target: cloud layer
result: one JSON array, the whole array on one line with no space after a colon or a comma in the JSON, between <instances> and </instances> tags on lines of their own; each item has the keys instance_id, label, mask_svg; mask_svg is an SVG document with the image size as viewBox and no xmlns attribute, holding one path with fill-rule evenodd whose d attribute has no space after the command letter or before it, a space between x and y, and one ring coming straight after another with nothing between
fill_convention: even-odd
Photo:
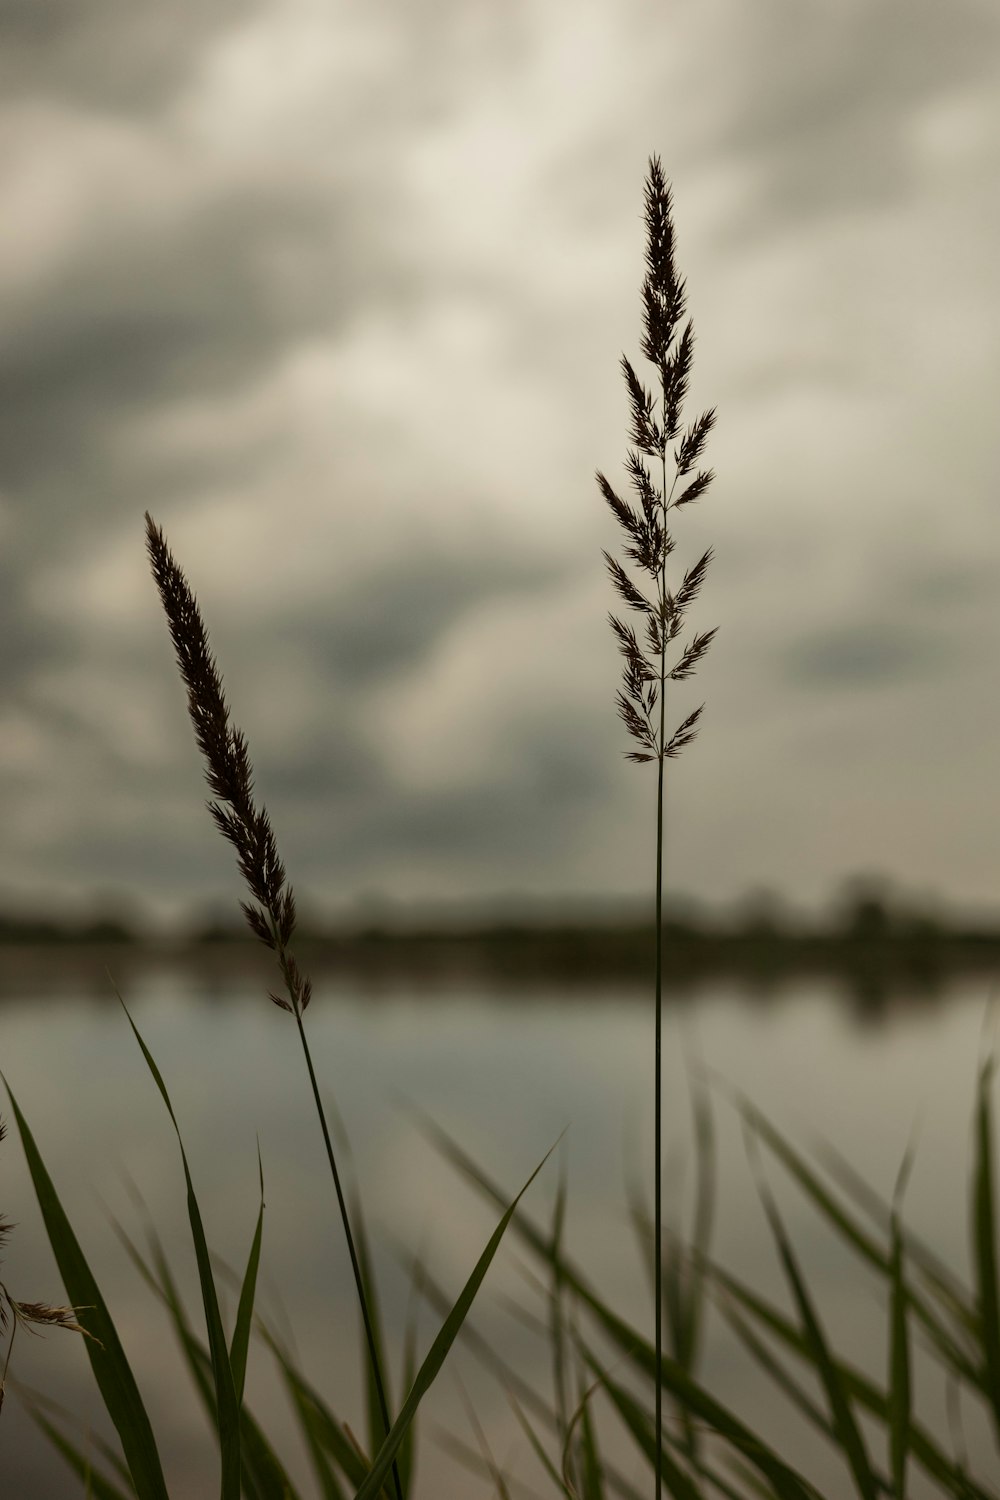
<instances>
[{"instance_id":1,"label":"cloud layer","mask_svg":"<svg viewBox=\"0 0 1000 1500\"><path fill-rule=\"evenodd\" d=\"M625 765L613 703L617 672L600 551L616 540L592 480L625 457L625 408L616 359L637 353L645 158L657 150L673 183L680 258L698 338L690 412L719 406L708 458L720 477L696 513L678 520L678 557L717 551L696 624L721 633L677 716L705 698L705 732L670 775L671 883L712 898L767 884L813 900L854 869L873 868L968 901L991 901L997 863L991 801L1000 724L992 667L998 629L996 482L1000 121L1000 16L985 0L812 7L614 3L324 5L315 0L183 3L156 17L121 1L24 0L0 18L0 545L0 885L11 900L128 895L166 910L236 894L234 872L201 807L203 784L142 548L142 512L154 513L195 587L295 885L320 902L642 892L649 887L652 777Z\"/></svg>"}]
</instances>

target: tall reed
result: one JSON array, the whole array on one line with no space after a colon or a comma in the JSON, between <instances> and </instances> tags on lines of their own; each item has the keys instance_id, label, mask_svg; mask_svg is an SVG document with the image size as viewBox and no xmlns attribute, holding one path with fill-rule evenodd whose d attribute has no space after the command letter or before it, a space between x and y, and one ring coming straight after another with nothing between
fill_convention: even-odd
<instances>
[{"instance_id":1,"label":"tall reed","mask_svg":"<svg viewBox=\"0 0 1000 1500\"><path fill-rule=\"evenodd\" d=\"M648 579L653 598L636 585L618 560L604 552L613 586L626 606L641 616L645 634L641 645L632 626L610 613L609 619L624 660L622 687L617 694L618 712L638 748L626 753L629 761L657 764L655 915L656 922L654 1092L655 1353L658 1369L662 1355L662 1028L664 797L664 767L695 737L703 706L696 709L666 738L666 684L690 678L717 631L695 633L670 664L667 655L684 628L686 612L699 593L712 557L711 547L687 570L675 592L668 589L666 565L675 545L667 525L668 513L698 500L714 477L713 471L698 469L676 496L678 482L692 473L715 421L715 408L703 413L681 434L681 417L692 363L694 332L690 317L679 335L675 332L685 310L685 285L675 267L671 192L657 155L650 158L645 186L646 272L642 287L643 318L642 355L656 370L659 394L647 389L624 353L620 359L632 418L625 467L640 509L620 497L600 470L595 477L602 493L625 534L624 554ZM656 1380L656 1495L662 1493L662 1381ZM680 438L672 453L674 476L667 490L667 446Z\"/></svg>"},{"instance_id":2,"label":"tall reed","mask_svg":"<svg viewBox=\"0 0 1000 1500\"><path fill-rule=\"evenodd\" d=\"M152 572L165 612L179 670L188 691L188 708L197 743L207 763L206 779L216 798L207 804L217 828L237 852L238 864L253 902L239 902L254 936L275 953L286 995L270 992L269 998L295 1018L335 1191L353 1273L384 1436L388 1438L391 1422L373 1321L365 1281L303 1021L312 994L311 981L303 975L289 947L296 923L296 905L265 806L254 800L253 770L244 733L231 724L228 705L197 600L167 545L164 534L146 512L147 549ZM403 1500L397 1463L393 1459L392 1472L396 1500Z\"/></svg>"}]
</instances>

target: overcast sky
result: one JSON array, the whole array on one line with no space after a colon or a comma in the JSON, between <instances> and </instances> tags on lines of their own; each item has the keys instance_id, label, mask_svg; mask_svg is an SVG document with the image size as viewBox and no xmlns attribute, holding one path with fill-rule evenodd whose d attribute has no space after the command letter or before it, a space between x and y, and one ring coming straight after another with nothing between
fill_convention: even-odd
<instances>
[{"instance_id":1,"label":"overcast sky","mask_svg":"<svg viewBox=\"0 0 1000 1500\"><path fill-rule=\"evenodd\" d=\"M720 632L695 681L676 692L676 717L705 700L703 731L668 774L668 887L722 901L763 886L813 904L861 869L964 903L1000 900L1000 549L997 406L1000 395L1000 11L993 0L504 0L173 0L0 0L0 899L126 897L164 913L240 894L234 862L203 809L206 790L143 547L143 511L152 511L196 591L294 885L318 903L647 893L652 875L655 768L629 766L613 701L619 678L601 550L619 541L592 474L622 475L627 422L618 355L638 359L643 175L654 151L673 185L678 258L698 339L687 418L713 404L720 415L704 455L719 477L701 504L679 514L674 560L683 569L711 542L718 555L691 623Z\"/></svg>"}]
</instances>

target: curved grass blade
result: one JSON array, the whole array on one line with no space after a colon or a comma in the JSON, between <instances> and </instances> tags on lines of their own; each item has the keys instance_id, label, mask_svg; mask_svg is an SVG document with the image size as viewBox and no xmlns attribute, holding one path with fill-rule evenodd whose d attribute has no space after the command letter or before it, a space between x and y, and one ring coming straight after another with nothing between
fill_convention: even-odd
<instances>
[{"instance_id":1,"label":"curved grass blade","mask_svg":"<svg viewBox=\"0 0 1000 1500\"><path fill-rule=\"evenodd\" d=\"M782 1135L760 1110L742 1096L730 1090L734 1104L744 1121L759 1139L765 1143L832 1227L872 1266L888 1279L890 1274L889 1256L832 1195L803 1157ZM971 1384L982 1385L982 1375L924 1300L910 1287L907 1294L913 1312L948 1363L958 1369Z\"/></svg>"},{"instance_id":2,"label":"curved grass blade","mask_svg":"<svg viewBox=\"0 0 1000 1500\"><path fill-rule=\"evenodd\" d=\"M551 1259L551 1287L549 1301L549 1341L552 1357L553 1388L560 1441L564 1441L569 1419L568 1412L567 1378L568 1374L564 1316L564 1279L562 1273L562 1251L567 1193L565 1152L560 1155L559 1172L553 1210L551 1241L555 1253Z\"/></svg>"},{"instance_id":3,"label":"curved grass blade","mask_svg":"<svg viewBox=\"0 0 1000 1500\"><path fill-rule=\"evenodd\" d=\"M240 1406L224 1332L208 1246L183 1142L167 1089L157 1066L119 994L120 1002L174 1126L180 1151L187 1190L187 1206L204 1307L215 1390L221 1465L221 1500L240 1500L241 1461L240 1448Z\"/></svg>"},{"instance_id":4,"label":"curved grass blade","mask_svg":"<svg viewBox=\"0 0 1000 1500\"><path fill-rule=\"evenodd\" d=\"M515 1416L526 1436L535 1454L550 1480L567 1500L579 1500L574 1491L568 1487L565 1480L551 1459L534 1429L512 1393L508 1390L507 1397ZM560 1419L556 1417L557 1425Z\"/></svg>"},{"instance_id":5,"label":"curved grass blade","mask_svg":"<svg viewBox=\"0 0 1000 1500\"><path fill-rule=\"evenodd\" d=\"M161 1244L152 1225L146 1226L150 1241L153 1266L148 1263L119 1222L112 1217L113 1228L137 1269L150 1288L164 1304L170 1317L192 1381L213 1426L218 1434L218 1420L210 1353L192 1330L178 1290ZM281 1462L260 1426L246 1407L241 1407L241 1461L245 1500L297 1500L297 1494Z\"/></svg>"},{"instance_id":6,"label":"curved grass blade","mask_svg":"<svg viewBox=\"0 0 1000 1500\"><path fill-rule=\"evenodd\" d=\"M973 1258L975 1267L983 1363L983 1386L990 1406L995 1428L1000 1438L1000 1295L998 1280L992 1151L992 1133L990 1092L995 1062L991 1057L981 1067L978 1083L976 1110L976 1146L973 1176Z\"/></svg>"},{"instance_id":7,"label":"curved grass blade","mask_svg":"<svg viewBox=\"0 0 1000 1500\"><path fill-rule=\"evenodd\" d=\"M579 1468L582 1482L581 1486L582 1500L604 1500L604 1482L603 1469L597 1442L596 1431L591 1414L589 1401L583 1399L580 1425Z\"/></svg>"},{"instance_id":8,"label":"curved grass blade","mask_svg":"<svg viewBox=\"0 0 1000 1500\"><path fill-rule=\"evenodd\" d=\"M978 1336L978 1321L971 1295L954 1272L913 1229L903 1227L904 1250L912 1266L924 1279L951 1316L966 1334ZM891 1208L836 1148L827 1142L821 1142L817 1152L828 1172L847 1194L885 1231L890 1231Z\"/></svg>"},{"instance_id":9,"label":"curved grass blade","mask_svg":"<svg viewBox=\"0 0 1000 1500\"><path fill-rule=\"evenodd\" d=\"M610 1378L589 1353L587 1358L622 1421L649 1462L655 1464L656 1441L654 1424L632 1396ZM703 1492L684 1470L680 1468L665 1446L661 1453L662 1474L668 1494L675 1500L704 1500Z\"/></svg>"},{"instance_id":10,"label":"curved grass blade","mask_svg":"<svg viewBox=\"0 0 1000 1500\"><path fill-rule=\"evenodd\" d=\"M122 1490L95 1470L89 1458L50 1421L30 1403L26 1403L26 1408L32 1419L81 1480L87 1485L88 1492L96 1500L134 1500L134 1491L128 1492Z\"/></svg>"},{"instance_id":11,"label":"curved grass blade","mask_svg":"<svg viewBox=\"0 0 1000 1500\"><path fill-rule=\"evenodd\" d=\"M712 1265L707 1267L717 1284L777 1339L807 1364L813 1365L808 1343L801 1330L775 1308L719 1267ZM979 1487L957 1489L960 1477L957 1467L922 1427L911 1419L909 1431L910 1454L940 1485L951 1492L974 1495L976 1500L996 1500L996 1496ZM837 1364L840 1376L853 1400L887 1427L890 1421L888 1398L865 1376L841 1359ZM732 1313L723 1302L721 1308L723 1315L732 1323ZM833 1430L825 1417L821 1417L821 1424L832 1434Z\"/></svg>"},{"instance_id":12,"label":"curved grass blade","mask_svg":"<svg viewBox=\"0 0 1000 1500\"><path fill-rule=\"evenodd\" d=\"M756 1172L758 1190L797 1306L814 1365L825 1389L839 1443L851 1469L859 1494L866 1500L878 1500L879 1489L860 1430L855 1422L848 1393L836 1363L830 1353L824 1333L774 1200L758 1166Z\"/></svg>"},{"instance_id":13,"label":"curved grass blade","mask_svg":"<svg viewBox=\"0 0 1000 1500\"><path fill-rule=\"evenodd\" d=\"M467 1419L474 1434L484 1472L488 1473L500 1500L512 1500L507 1478L497 1462L474 1407L462 1382L456 1379L456 1384Z\"/></svg>"},{"instance_id":14,"label":"curved grass blade","mask_svg":"<svg viewBox=\"0 0 1000 1500\"><path fill-rule=\"evenodd\" d=\"M736 1309L735 1301L723 1293L717 1298L721 1315L757 1363L797 1410L833 1444L837 1442L836 1433L825 1411L816 1404L783 1364ZM797 1351L805 1360L809 1357L801 1345Z\"/></svg>"},{"instance_id":15,"label":"curved grass blade","mask_svg":"<svg viewBox=\"0 0 1000 1500\"><path fill-rule=\"evenodd\" d=\"M419 1304L424 1274L422 1263L417 1257L412 1265L409 1303L404 1337L401 1388L408 1390L412 1386L417 1370L417 1332ZM397 1466L402 1495L406 1500L412 1490L415 1470L417 1425L413 1423L409 1428L400 1449Z\"/></svg>"},{"instance_id":16,"label":"curved grass blade","mask_svg":"<svg viewBox=\"0 0 1000 1500\"><path fill-rule=\"evenodd\" d=\"M689 1262L689 1280L685 1305L682 1337L679 1353L680 1362L693 1374L698 1356L705 1299L702 1266L709 1251L714 1221L717 1180L715 1134L709 1092L699 1074L689 1069L692 1080L691 1098L696 1157L696 1190L692 1244L695 1256Z\"/></svg>"},{"instance_id":17,"label":"curved grass blade","mask_svg":"<svg viewBox=\"0 0 1000 1500\"><path fill-rule=\"evenodd\" d=\"M369 1471L343 1426L329 1409L321 1395L296 1368L289 1355L275 1335L266 1325L258 1324L260 1335L277 1362L290 1397L304 1427L310 1449L315 1444L320 1452L327 1454L340 1469L353 1491L363 1484ZM331 1475L337 1497L341 1493L339 1482ZM328 1465L323 1464L321 1472L329 1472Z\"/></svg>"},{"instance_id":18,"label":"curved grass blade","mask_svg":"<svg viewBox=\"0 0 1000 1500\"><path fill-rule=\"evenodd\" d=\"M522 1403L547 1422L555 1420L546 1399L497 1354L492 1344L481 1335L470 1320L461 1328L460 1339L482 1366L486 1369L510 1392L515 1393ZM420 1293L443 1319L450 1309L452 1303L424 1266L422 1266L419 1287ZM406 1386L412 1384L412 1377Z\"/></svg>"},{"instance_id":19,"label":"curved grass blade","mask_svg":"<svg viewBox=\"0 0 1000 1500\"><path fill-rule=\"evenodd\" d=\"M672 1397L685 1403L692 1416L702 1420L739 1452L743 1454L768 1481L780 1500L813 1500L817 1492L814 1487L786 1463L739 1419L686 1374L674 1361L664 1356L661 1363L661 1377L664 1387ZM637 1339L631 1352L637 1365L651 1375L655 1370L655 1351L647 1341ZM596 1374L602 1374L601 1368L587 1349L584 1355Z\"/></svg>"},{"instance_id":20,"label":"curved grass blade","mask_svg":"<svg viewBox=\"0 0 1000 1500\"><path fill-rule=\"evenodd\" d=\"M371 1471L356 1495L354 1500L375 1500L391 1468L395 1455L424 1395L435 1379L466 1317L474 1299L521 1199L550 1156L553 1146L532 1173L505 1212L459 1296L433 1342L397 1418L374 1460Z\"/></svg>"},{"instance_id":21,"label":"curved grass blade","mask_svg":"<svg viewBox=\"0 0 1000 1500\"><path fill-rule=\"evenodd\" d=\"M904 1247L901 1223L902 1199L912 1166L914 1153L912 1138L899 1171L893 1197L890 1227L890 1268L891 1278L889 1370L888 1375L890 1447L890 1461L894 1500L906 1500L906 1467L910 1444L911 1405L912 1401L909 1340L907 1322L907 1295L904 1271Z\"/></svg>"},{"instance_id":22,"label":"curved grass blade","mask_svg":"<svg viewBox=\"0 0 1000 1500\"><path fill-rule=\"evenodd\" d=\"M294 1381L288 1378L283 1371L286 1388L304 1437L320 1491L323 1500L347 1500L346 1492L341 1486L331 1466L319 1432L319 1421L313 1404L308 1400Z\"/></svg>"},{"instance_id":23,"label":"curved grass blade","mask_svg":"<svg viewBox=\"0 0 1000 1500\"><path fill-rule=\"evenodd\" d=\"M658 1372L666 1391L751 1460L770 1482L782 1500L807 1500L815 1493L811 1486L719 1402L712 1397L673 1360L664 1355ZM619 1350L652 1380L657 1378L656 1354L651 1342L605 1305L582 1274L565 1259L560 1260L566 1283L594 1316ZM445 1131L423 1113L416 1112L422 1127L449 1161L486 1196L495 1201L504 1201L500 1190ZM513 1217L513 1229L542 1259L551 1260L554 1251L550 1241L521 1209Z\"/></svg>"},{"instance_id":24,"label":"curved grass blade","mask_svg":"<svg viewBox=\"0 0 1000 1500\"><path fill-rule=\"evenodd\" d=\"M236 1320L230 1350L230 1360L237 1403L242 1404L255 1297L261 1250L264 1207L264 1190L262 1164L258 1140L258 1156L260 1195L259 1211L253 1240L241 1289Z\"/></svg>"},{"instance_id":25,"label":"curved grass blade","mask_svg":"<svg viewBox=\"0 0 1000 1500\"><path fill-rule=\"evenodd\" d=\"M366 1402L366 1422L369 1452L376 1452L386 1438L386 1425L383 1419L383 1400L388 1413L393 1409L389 1381L389 1364L387 1359L378 1291L374 1273L372 1255L359 1192L350 1190L350 1217L354 1233L361 1283L367 1303L370 1335L375 1356L364 1358L364 1371ZM376 1370L381 1371L381 1391L376 1376ZM403 1490L402 1476L398 1475L400 1490Z\"/></svg>"},{"instance_id":26,"label":"curved grass blade","mask_svg":"<svg viewBox=\"0 0 1000 1500\"><path fill-rule=\"evenodd\" d=\"M56 1193L32 1135L8 1083L4 1080L19 1130L28 1168L56 1262L70 1303L78 1309L78 1316L92 1337L83 1341L108 1415L117 1430L139 1500L169 1500L152 1428L132 1373L106 1305Z\"/></svg>"}]
</instances>

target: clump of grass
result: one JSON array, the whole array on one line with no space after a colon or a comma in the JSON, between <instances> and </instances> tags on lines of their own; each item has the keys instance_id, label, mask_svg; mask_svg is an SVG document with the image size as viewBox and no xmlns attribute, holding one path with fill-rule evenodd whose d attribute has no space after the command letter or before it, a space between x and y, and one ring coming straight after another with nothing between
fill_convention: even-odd
<instances>
[{"instance_id":1,"label":"clump of grass","mask_svg":"<svg viewBox=\"0 0 1000 1500\"><path fill-rule=\"evenodd\" d=\"M686 571L675 591L667 585L667 561L676 546L668 524L670 513L696 501L714 480L713 470L694 469L715 421L715 408L707 410L681 434L682 414L693 360L694 330L690 317L678 334L687 294L675 264L671 192L658 157L651 157L645 186L646 272L642 287L643 323L640 351L656 372L658 394L646 387L625 355L620 358L630 406L630 446L625 465L639 508L620 497L601 471L596 472L599 488L625 534L624 555L645 577L641 589L618 560L604 552L612 584L624 604L641 618L643 637L641 644L632 625L612 614L608 617L624 661L622 686L617 696L619 714L637 748L626 753L631 762L657 764L655 911L654 1186L655 1242L662 1246L662 1027L664 781L665 761L676 758L695 736L704 705L693 710L668 736L666 716L667 684L691 678L717 631L695 633L680 650L675 646L684 631L686 614L701 590L712 556L711 547ZM658 1362L662 1354L663 1299L662 1252L655 1256L655 1345ZM662 1452L662 1395L658 1384L656 1403L657 1454ZM674 474L668 490L668 448L679 439L672 451ZM657 1457L656 1494L662 1493L662 1467Z\"/></svg>"}]
</instances>

